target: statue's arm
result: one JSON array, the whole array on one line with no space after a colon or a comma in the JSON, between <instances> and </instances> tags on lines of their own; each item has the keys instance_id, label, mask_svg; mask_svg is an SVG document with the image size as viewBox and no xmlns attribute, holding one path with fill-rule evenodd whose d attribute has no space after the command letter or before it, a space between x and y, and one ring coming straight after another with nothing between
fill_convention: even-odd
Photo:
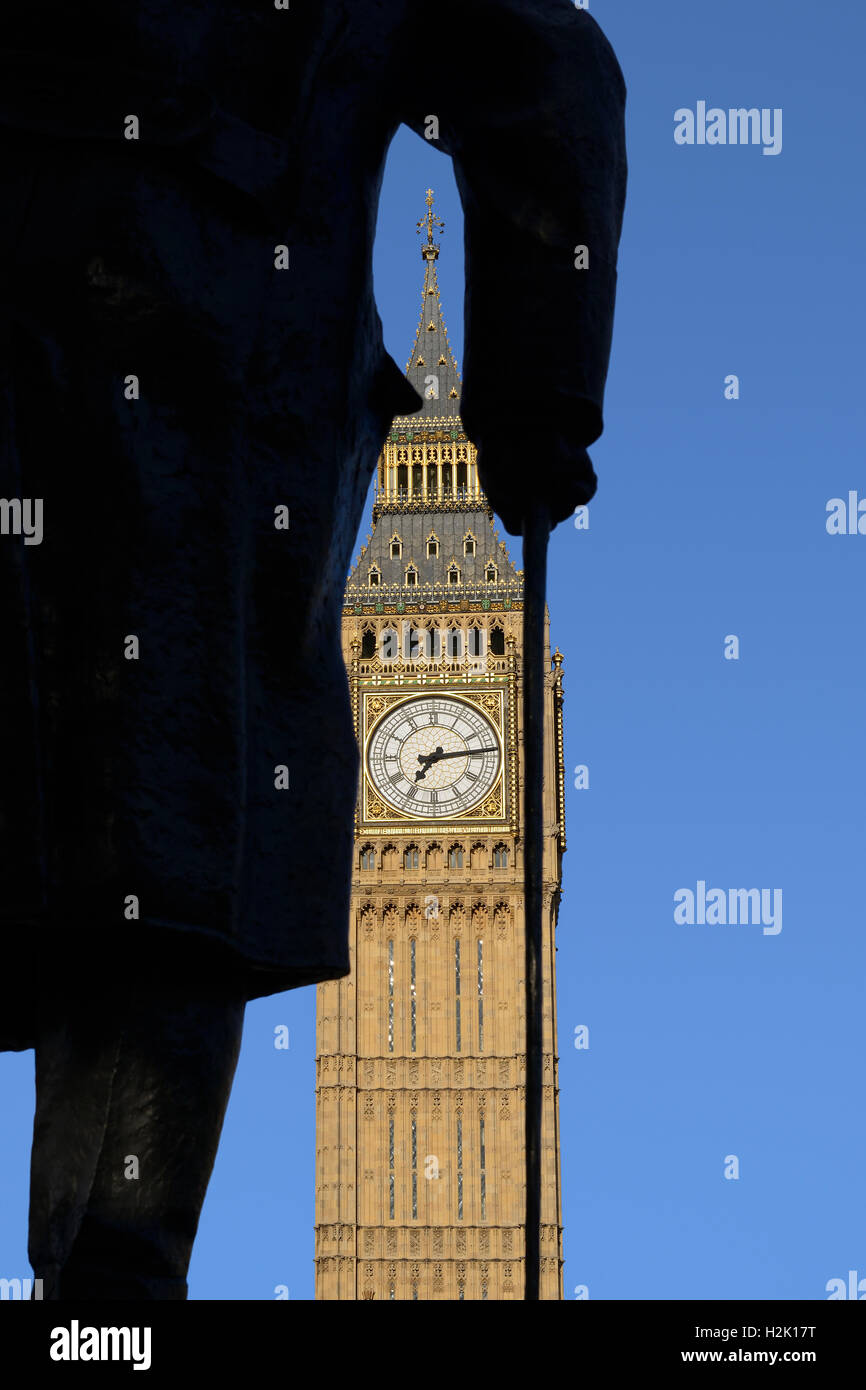
<instances>
[{"instance_id":1,"label":"statue's arm","mask_svg":"<svg viewBox=\"0 0 866 1390\"><path fill-rule=\"evenodd\" d=\"M437 13L436 36L448 35L447 46L431 54L426 111L413 110L406 121L423 135L427 115L440 116L440 147L452 156L465 215L467 288L461 417L478 448L482 483L508 530L519 533L527 488L548 504L554 523L563 520L595 491L595 476L585 448L602 434L604 391L610 354L617 278L616 268L626 189L625 83L613 50L591 16L564 0L451 0Z\"/></svg>"}]
</instances>

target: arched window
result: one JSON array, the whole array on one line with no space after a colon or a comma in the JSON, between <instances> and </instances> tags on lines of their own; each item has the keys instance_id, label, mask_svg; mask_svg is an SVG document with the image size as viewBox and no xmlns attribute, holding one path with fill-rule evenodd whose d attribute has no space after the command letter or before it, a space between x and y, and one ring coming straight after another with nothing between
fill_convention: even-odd
<instances>
[{"instance_id":1,"label":"arched window","mask_svg":"<svg viewBox=\"0 0 866 1390\"><path fill-rule=\"evenodd\" d=\"M470 861L472 869L481 869L485 867L487 859L486 849L483 843L479 842L472 845L470 855Z\"/></svg>"},{"instance_id":2,"label":"arched window","mask_svg":"<svg viewBox=\"0 0 866 1390\"><path fill-rule=\"evenodd\" d=\"M454 845L449 850L449 868L462 868L464 861L464 853L461 845Z\"/></svg>"},{"instance_id":3,"label":"arched window","mask_svg":"<svg viewBox=\"0 0 866 1390\"><path fill-rule=\"evenodd\" d=\"M456 565L452 565L449 569L448 574L448 581L449 585L456 585L460 583L460 573L459 569Z\"/></svg>"},{"instance_id":4,"label":"arched window","mask_svg":"<svg viewBox=\"0 0 866 1390\"><path fill-rule=\"evenodd\" d=\"M370 587L376 587L380 585L380 571L376 568L371 568L368 577Z\"/></svg>"},{"instance_id":5,"label":"arched window","mask_svg":"<svg viewBox=\"0 0 866 1390\"><path fill-rule=\"evenodd\" d=\"M508 868L509 854L509 850L504 844L498 844L493 851L493 868Z\"/></svg>"},{"instance_id":6,"label":"arched window","mask_svg":"<svg viewBox=\"0 0 866 1390\"><path fill-rule=\"evenodd\" d=\"M475 657L483 657L485 654L485 643L486 633L484 629L473 626L468 629L468 655Z\"/></svg>"},{"instance_id":7,"label":"arched window","mask_svg":"<svg viewBox=\"0 0 866 1390\"><path fill-rule=\"evenodd\" d=\"M394 870L397 866L397 851L395 845L386 845L382 852L382 861L384 870Z\"/></svg>"},{"instance_id":8,"label":"arched window","mask_svg":"<svg viewBox=\"0 0 866 1390\"><path fill-rule=\"evenodd\" d=\"M490 632L490 651L493 656L505 656L505 636L503 628L494 625Z\"/></svg>"},{"instance_id":9,"label":"arched window","mask_svg":"<svg viewBox=\"0 0 866 1390\"><path fill-rule=\"evenodd\" d=\"M399 639L397 631L392 628L386 628L382 630L380 637L380 660L395 660L399 654Z\"/></svg>"},{"instance_id":10,"label":"arched window","mask_svg":"<svg viewBox=\"0 0 866 1390\"><path fill-rule=\"evenodd\" d=\"M471 534L464 537L464 555L470 556L474 556L476 552L476 544L475 539Z\"/></svg>"},{"instance_id":11,"label":"arched window","mask_svg":"<svg viewBox=\"0 0 866 1390\"><path fill-rule=\"evenodd\" d=\"M432 534L427 541L427 558L434 558L438 556L439 552L439 540Z\"/></svg>"},{"instance_id":12,"label":"arched window","mask_svg":"<svg viewBox=\"0 0 866 1390\"><path fill-rule=\"evenodd\" d=\"M463 654L463 633L458 629L449 629L446 635L446 654L449 659L461 659Z\"/></svg>"},{"instance_id":13,"label":"arched window","mask_svg":"<svg viewBox=\"0 0 866 1390\"><path fill-rule=\"evenodd\" d=\"M395 533L392 537L390 543L390 552L391 558L400 558L402 554L402 542L399 536Z\"/></svg>"},{"instance_id":14,"label":"arched window","mask_svg":"<svg viewBox=\"0 0 866 1390\"><path fill-rule=\"evenodd\" d=\"M376 639L376 633L371 629L366 629L362 634L361 659L370 659L375 657L377 644Z\"/></svg>"},{"instance_id":15,"label":"arched window","mask_svg":"<svg viewBox=\"0 0 866 1390\"><path fill-rule=\"evenodd\" d=\"M497 567L493 564L488 564L485 571L485 578L488 583L494 583L497 579Z\"/></svg>"},{"instance_id":16,"label":"arched window","mask_svg":"<svg viewBox=\"0 0 866 1390\"><path fill-rule=\"evenodd\" d=\"M408 585L417 585L418 571L413 567L411 566L407 568L405 576L405 583Z\"/></svg>"},{"instance_id":17,"label":"arched window","mask_svg":"<svg viewBox=\"0 0 866 1390\"><path fill-rule=\"evenodd\" d=\"M428 658L428 630L424 628L417 628L407 625L404 630L403 657L405 661L418 661Z\"/></svg>"},{"instance_id":18,"label":"arched window","mask_svg":"<svg viewBox=\"0 0 866 1390\"><path fill-rule=\"evenodd\" d=\"M428 845L425 857L425 866L429 869L437 869L442 867L442 849L441 845L437 843Z\"/></svg>"},{"instance_id":19,"label":"arched window","mask_svg":"<svg viewBox=\"0 0 866 1390\"><path fill-rule=\"evenodd\" d=\"M373 870L375 867L375 851L372 846L367 845L360 851L360 866L362 870Z\"/></svg>"},{"instance_id":20,"label":"arched window","mask_svg":"<svg viewBox=\"0 0 866 1390\"><path fill-rule=\"evenodd\" d=\"M419 848L415 845L409 845L404 852L404 869L417 869L419 866Z\"/></svg>"}]
</instances>

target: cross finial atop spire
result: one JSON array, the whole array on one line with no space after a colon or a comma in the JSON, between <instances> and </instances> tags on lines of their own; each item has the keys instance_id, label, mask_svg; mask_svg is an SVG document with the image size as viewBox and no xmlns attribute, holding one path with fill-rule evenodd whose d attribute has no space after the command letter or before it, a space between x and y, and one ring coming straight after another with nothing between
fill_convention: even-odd
<instances>
[{"instance_id":1,"label":"cross finial atop spire","mask_svg":"<svg viewBox=\"0 0 866 1390\"><path fill-rule=\"evenodd\" d=\"M422 249L422 255L426 259L438 257L439 247L434 245L434 225L441 231L444 230L445 223L433 210L434 193L432 189L427 189L426 200L428 211L417 224L416 231L420 232L425 223L427 227L427 244Z\"/></svg>"}]
</instances>

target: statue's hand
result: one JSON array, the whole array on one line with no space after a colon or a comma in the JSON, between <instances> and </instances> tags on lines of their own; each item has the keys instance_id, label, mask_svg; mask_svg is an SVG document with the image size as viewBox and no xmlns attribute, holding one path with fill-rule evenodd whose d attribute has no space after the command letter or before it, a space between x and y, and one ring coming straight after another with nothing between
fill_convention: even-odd
<instances>
[{"instance_id":1,"label":"statue's hand","mask_svg":"<svg viewBox=\"0 0 866 1390\"><path fill-rule=\"evenodd\" d=\"M507 532L513 535L522 534L527 501L542 501L547 506L552 527L573 515L576 507L589 501L596 492L597 480L589 455L582 446L572 443L564 433L557 432L545 437L543 430L517 430L499 435L488 433L479 448L478 463L481 485Z\"/></svg>"}]
</instances>

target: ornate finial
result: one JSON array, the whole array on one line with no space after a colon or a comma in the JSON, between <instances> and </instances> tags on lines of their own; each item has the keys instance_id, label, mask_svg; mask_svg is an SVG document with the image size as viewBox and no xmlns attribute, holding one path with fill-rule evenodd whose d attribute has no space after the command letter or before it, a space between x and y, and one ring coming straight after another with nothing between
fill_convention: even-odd
<instances>
[{"instance_id":1,"label":"ornate finial","mask_svg":"<svg viewBox=\"0 0 866 1390\"><path fill-rule=\"evenodd\" d=\"M558 671L561 667L564 659L562 654L557 647L553 655L553 661Z\"/></svg>"},{"instance_id":2,"label":"ornate finial","mask_svg":"<svg viewBox=\"0 0 866 1390\"><path fill-rule=\"evenodd\" d=\"M422 254L425 259L437 259L439 252L439 247L435 245L433 238L435 225L440 231L444 230L445 222L433 212L434 193L432 189L428 189L426 197L428 212L416 225L416 231L420 233L422 228L426 223L427 231L427 244L422 249Z\"/></svg>"}]
</instances>

